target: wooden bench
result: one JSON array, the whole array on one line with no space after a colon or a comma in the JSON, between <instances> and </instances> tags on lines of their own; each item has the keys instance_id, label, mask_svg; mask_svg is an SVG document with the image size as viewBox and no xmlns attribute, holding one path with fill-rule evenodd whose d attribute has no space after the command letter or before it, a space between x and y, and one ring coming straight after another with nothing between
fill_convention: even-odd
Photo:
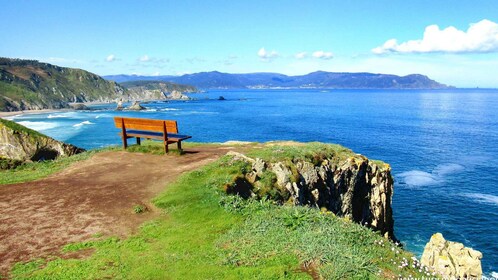
<instances>
[{"instance_id":1,"label":"wooden bench","mask_svg":"<svg viewBox=\"0 0 498 280\"><path fill-rule=\"evenodd\" d=\"M163 140L164 146L165 153L168 153L168 145L172 143L177 143L178 150L182 152L181 141L191 138L191 136L178 134L177 122L172 120L161 120L137 118L114 117L115 126L121 130L120 135L123 141L123 146L125 150L128 147L127 138L136 138L137 144L140 145L140 138Z\"/></svg>"}]
</instances>

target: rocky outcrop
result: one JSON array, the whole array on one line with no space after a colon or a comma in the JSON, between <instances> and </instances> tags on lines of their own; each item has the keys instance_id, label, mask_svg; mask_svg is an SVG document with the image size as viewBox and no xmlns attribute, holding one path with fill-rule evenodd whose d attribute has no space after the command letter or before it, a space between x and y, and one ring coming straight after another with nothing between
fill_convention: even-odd
<instances>
[{"instance_id":1,"label":"rocky outcrop","mask_svg":"<svg viewBox=\"0 0 498 280\"><path fill-rule=\"evenodd\" d=\"M77 110L90 110L90 108L84 104L82 103L72 103L74 104L70 104L68 105L72 108L70 109Z\"/></svg>"},{"instance_id":2,"label":"rocky outcrop","mask_svg":"<svg viewBox=\"0 0 498 280\"><path fill-rule=\"evenodd\" d=\"M135 101L132 105L126 108L126 110L132 110L136 111L145 110L146 108L141 105L139 101Z\"/></svg>"},{"instance_id":3,"label":"rocky outcrop","mask_svg":"<svg viewBox=\"0 0 498 280\"><path fill-rule=\"evenodd\" d=\"M118 111L122 111L124 108L123 103L121 100L117 102L116 110Z\"/></svg>"},{"instance_id":4,"label":"rocky outcrop","mask_svg":"<svg viewBox=\"0 0 498 280\"><path fill-rule=\"evenodd\" d=\"M18 124L4 119L0 119L0 158L4 158L12 160L25 161L30 160L34 161L45 160L51 160L63 156L70 156L84 151L85 150L56 140Z\"/></svg>"},{"instance_id":5,"label":"rocky outcrop","mask_svg":"<svg viewBox=\"0 0 498 280\"><path fill-rule=\"evenodd\" d=\"M422 264L431 268L438 273L445 279L482 279L482 268L481 264L482 254L478 251L466 247L461 243L446 241L441 233L435 233L426 245L421 260Z\"/></svg>"},{"instance_id":6,"label":"rocky outcrop","mask_svg":"<svg viewBox=\"0 0 498 280\"><path fill-rule=\"evenodd\" d=\"M393 179L388 165L380 166L361 155L354 156L338 164L329 158L317 163L305 161L289 162L266 162L259 158L253 159L238 153L230 152L234 160L241 160L251 164L251 170L244 175L246 181L250 184L253 197L260 197L269 195L283 203L290 203L294 205L306 205L327 210L378 231L385 236L394 239L393 228L394 223L392 215L391 201L393 192ZM271 186L263 185L268 183L270 177ZM238 185L243 185L239 180Z\"/></svg>"},{"instance_id":7,"label":"rocky outcrop","mask_svg":"<svg viewBox=\"0 0 498 280\"><path fill-rule=\"evenodd\" d=\"M179 91L175 90L173 90L170 94L166 96L167 99L172 100L189 100L191 99L187 96L183 94Z\"/></svg>"}]
</instances>

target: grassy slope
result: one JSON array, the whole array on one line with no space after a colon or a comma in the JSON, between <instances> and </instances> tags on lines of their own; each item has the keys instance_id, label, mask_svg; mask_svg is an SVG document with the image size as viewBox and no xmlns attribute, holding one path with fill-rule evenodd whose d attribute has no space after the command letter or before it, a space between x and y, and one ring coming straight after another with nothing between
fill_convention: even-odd
<instances>
[{"instance_id":1,"label":"grassy slope","mask_svg":"<svg viewBox=\"0 0 498 280\"><path fill-rule=\"evenodd\" d=\"M9 110L7 98L16 102L23 102L30 106L36 106L40 108L60 108L65 102L73 102L75 96L81 100L92 101L102 98L107 99L113 99L123 96L115 90L126 91L117 84L113 82L107 81L96 75L83 70L61 67L36 61L4 58L0 58L0 111Z\"/></svg>"},{"instance_id":2,"label":"grassy slope","mask_svg":"<svg viewBox=\"0 0 498 280\"><path fill-rule=\"evenodd\" d=\"M21 279L100 279L104 278L131 279L245 279L249 278L272 279L307 279L319 275L328 279L380 279L396 277L400 274L404 276L422 276L412 268L397 268L403 257L410 260L411 255L368 229L320 211L302 207L286 207L275 205L269 201L245 201L237 197L225 195L221 190L222 186L232 181L247 165L241 162L232 163L227 157L219 161L184 175L153 201L165 213L161 218L144 224L138 234L123 240L111 237L98 237L87 242L67 245L64 250L71 251L94 247L94 253L87 259L56 259L51 261L39 260L16 265L13 270L13 277ZM254 152L265 155L280 154L282 150L289 151L286 147L275 146ZM318 148L322 144L311 144Z\"/></svg>"}]
</instances>

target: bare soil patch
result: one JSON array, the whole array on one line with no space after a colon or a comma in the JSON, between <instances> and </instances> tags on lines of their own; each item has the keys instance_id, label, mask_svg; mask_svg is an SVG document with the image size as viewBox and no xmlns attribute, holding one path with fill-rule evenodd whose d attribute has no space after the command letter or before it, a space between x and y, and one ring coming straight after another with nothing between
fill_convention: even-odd
<instances>
[{"instance_id":1,"label":"bare soil patch","mask_svg":"<svg viewBox=\"0 0 498 280\"><path fill-rule=\"evenodd\" d=\"M99 153L87 160L76 163L61 172L52 175L44 179L32 182L0 186L0 275L7 275L14 263L40 257L60 256L65 257L60 248L69 243L87 240L98 234L124 237L136 231L143 222L160 215L160 211L151 204L150 200L162 191L182 173L193 170L213 161L234 148L229 146L206 146L187 149L187 153L181 156L175 155L164 156L125 152L107 152ZM146 205L149 211L139 214L134 214L133 207L139 204ZM239 146L234 149L241 150Z\"/></svg>"}]
</instances>

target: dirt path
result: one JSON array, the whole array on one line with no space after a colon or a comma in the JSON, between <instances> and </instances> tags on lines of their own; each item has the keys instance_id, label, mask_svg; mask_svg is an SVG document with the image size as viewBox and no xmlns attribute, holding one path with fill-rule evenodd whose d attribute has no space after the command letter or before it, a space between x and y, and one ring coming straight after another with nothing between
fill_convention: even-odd
<instances>
[{"instance_id":1,"label":"dirt path","mask_svg":"<svg viewBox=\"0 0 498 280\"><path fill-rule=\"evenodd\" d=\"M163 190L166 185L183 173L195 169L219 158L234 147L219 146L209 147L190 148L188 153L181 156L170 155L164 156L124 152L106 152L97 154L88 160L76 163L67 169L44 179L33 182L9 185L0 185L0 275L6 275L15 262L56 255L61 256L61 247L68 243L86 240L97 234L124 236L134 232L142 222L159 215L159 211L150 205L150 200ZM151 211L138 215L133 213L133 205L146 204Z\"/></svg>"}]
</instances>

